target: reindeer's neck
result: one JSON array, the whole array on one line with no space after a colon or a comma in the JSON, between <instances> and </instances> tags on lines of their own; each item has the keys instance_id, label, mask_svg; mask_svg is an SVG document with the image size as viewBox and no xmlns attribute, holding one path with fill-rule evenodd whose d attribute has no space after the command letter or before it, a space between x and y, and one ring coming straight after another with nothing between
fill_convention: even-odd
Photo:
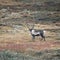
<instances>
[{"instance_id":1,"label":"reindeer's neck","mask_svg":"<svg viewBox=\"0 0 60 60\"><path fill-rule=\"evenodd\" d=\"M33 29L31 32L31 34L35 35L39 35L40 33L38 30L37 32Z\"/></svg>"}]
</instances>

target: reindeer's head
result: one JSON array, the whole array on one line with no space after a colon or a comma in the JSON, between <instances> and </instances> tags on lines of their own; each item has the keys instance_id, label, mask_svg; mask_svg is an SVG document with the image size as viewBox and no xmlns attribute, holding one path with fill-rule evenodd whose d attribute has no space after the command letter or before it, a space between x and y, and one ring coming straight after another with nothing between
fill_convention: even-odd
<instances>
[{"instance_id":1,"label":"reindeer's head","mask_svg":"<svg viewBox=\"0 0 60 60\"><path fill-rule=\"evenodd\" d=\"M34 24L29 24L31 25L27 25L28 30L29 30L31 33L33 29L34 31Z\"/></svg>"}]
</instances>

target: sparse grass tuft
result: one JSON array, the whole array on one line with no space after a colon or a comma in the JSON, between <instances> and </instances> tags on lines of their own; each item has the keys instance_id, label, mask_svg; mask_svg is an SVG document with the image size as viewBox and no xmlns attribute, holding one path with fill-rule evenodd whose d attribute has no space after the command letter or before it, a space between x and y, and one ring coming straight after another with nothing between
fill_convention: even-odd
<instances>
[{"instance_id":1,"label":"sparse grass tuft","mask_svg":"<svg viewBox=\"0 0 60 60\"><path fill-rule=\"evenodd\" d=\"M10 51L8 50L9 51L4 50L6 51L0 51L0 60L60 60L60 49L56 49L58 50L48 50L37 52L36 52L34 56L30 55L32 56L29 55L26 55L22 53Z\"/></svg>"}]
</instances>

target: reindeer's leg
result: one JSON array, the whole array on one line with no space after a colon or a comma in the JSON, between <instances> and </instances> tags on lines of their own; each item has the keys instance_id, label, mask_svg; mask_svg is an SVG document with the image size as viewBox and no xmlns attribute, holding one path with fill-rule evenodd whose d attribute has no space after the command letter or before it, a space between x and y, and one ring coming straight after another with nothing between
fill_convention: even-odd
<instances>
[{"instance_id":1,"label":"reindeer's leg","mask_svg":"<svg viewBox=\"0 0 60 60\"><path fill-rule=\"evenodd\" d=\"M41 40L43 40L43 36L44 35L40 34Z\"/></svg>"},{"instance_id":2,"label":"reindeer's leg","mask_svg":"<svg viewBox=\"0 0 60 60\"><path fill-rule=\"evenodd\" d=\"M36 36L32 35L32 40L35 41L35 37Z\"/></svg>"},{"instance_id":3,"label":"reindeer's leg","mask_svg":"<svg viewBox=\"0 0 60 60\"><path fill-rule=\"evenodd\" d=\"M43 36L44 40L45 42L45 36Z\"/></svg>"},{"instance_id":4,"label":"reindeer's leg","mask_svg":"<svg viewBox=\"0 0 60 60\"><path fill-rule=\"evenodd\" d=\"M41 39L44 39L45 42L45 36L42 34L39 35L43 38Z\"/></svg>"},{"instance_id":5,"label":"reindeer's leg","mask_svg":"<svg viewBox=\"0 0 60 60\"><path fill-rule=\"evenodd\" d=\"M42 41L42 39L41 35L39 35L41 39Z\"/></svg>"}]
</instances>

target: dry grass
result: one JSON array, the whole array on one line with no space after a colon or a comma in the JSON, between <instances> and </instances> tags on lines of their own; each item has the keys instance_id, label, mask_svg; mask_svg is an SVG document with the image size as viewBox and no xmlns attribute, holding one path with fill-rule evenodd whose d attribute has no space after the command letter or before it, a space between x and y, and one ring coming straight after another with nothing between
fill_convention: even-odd
<instances>
[{"instance_id":1,"label":"dry grass","mask_svg":"<svg viewBox=\"0 0 60 60\"><path fill-rule=\"evenodd\" d=\"M35 42L33 42L29 31L27 30L20 30L17 32L13 33L14 29L12 32L6 33L4 35L4 33L0 35L0 50L6 50L4 49L9 50L18 51L26 53L29 53L31 50L34 51L46 50L47 48L47 50L52 49L60 49L60 41L58 40L55 39L60 37L58 36L57 38L56 33L57 32L46 31L46 41L43 41L42 39L42 42L40 37L36 37ZM46 28L50 29L48 28L52 26L46 25L47 26L41 25L40 26L40 27L38 25L37 24L35 28L39 29L37 28L39 27L40 29L42 27L43 28L44 26L44 29L48 29ZM60 27L55 27L58 28ZM54 26L53 28L55 28ZM4 29L5 29L5 28L4 27ZM52 29L52 28L51 27L51 29ZM38 26L38 27L37 27L37 26Z\"/></svg>"},{"instance_id":2,"label":"dry grass","mask_svg":"<svg viewBox=\"0 0 60 60\"><path fill-rule=\"evenodd\" d=\"M6 59L4 60L51 60L49 59L55 60L55 59L59 60L60 58L59 59L60 55L59 53L60 51L60 41L55 38L58 38L59 38L59 36L57 37L57 34L55 34L60 32L59 31L59 30L56 32L55 28L56 29L57 29L60 28L56 26L56 28L55 27L53 24L54 27L52 28L54 29L54 31L50 31L53 29L51 28L50 30L49 27L52 27L51 25L39 25L39 24L34 27L37 29L39 29L44 28L46 31L46 41L41 40L41 38L40 37L36 37L35 41L33 43L31 36L31 35L27 28L25 27L21 30L15 31L15 29L13 29L10 27L5 27L7 26L1 27L1 29L0 30L4 30L4 31L0 31L2 32L4 33L0 33L0 59L2 60ZM12 30L13 31L8 31L8 30ZM3 32L5 31L7 32Z\"/></svg>"}]
</instances>

